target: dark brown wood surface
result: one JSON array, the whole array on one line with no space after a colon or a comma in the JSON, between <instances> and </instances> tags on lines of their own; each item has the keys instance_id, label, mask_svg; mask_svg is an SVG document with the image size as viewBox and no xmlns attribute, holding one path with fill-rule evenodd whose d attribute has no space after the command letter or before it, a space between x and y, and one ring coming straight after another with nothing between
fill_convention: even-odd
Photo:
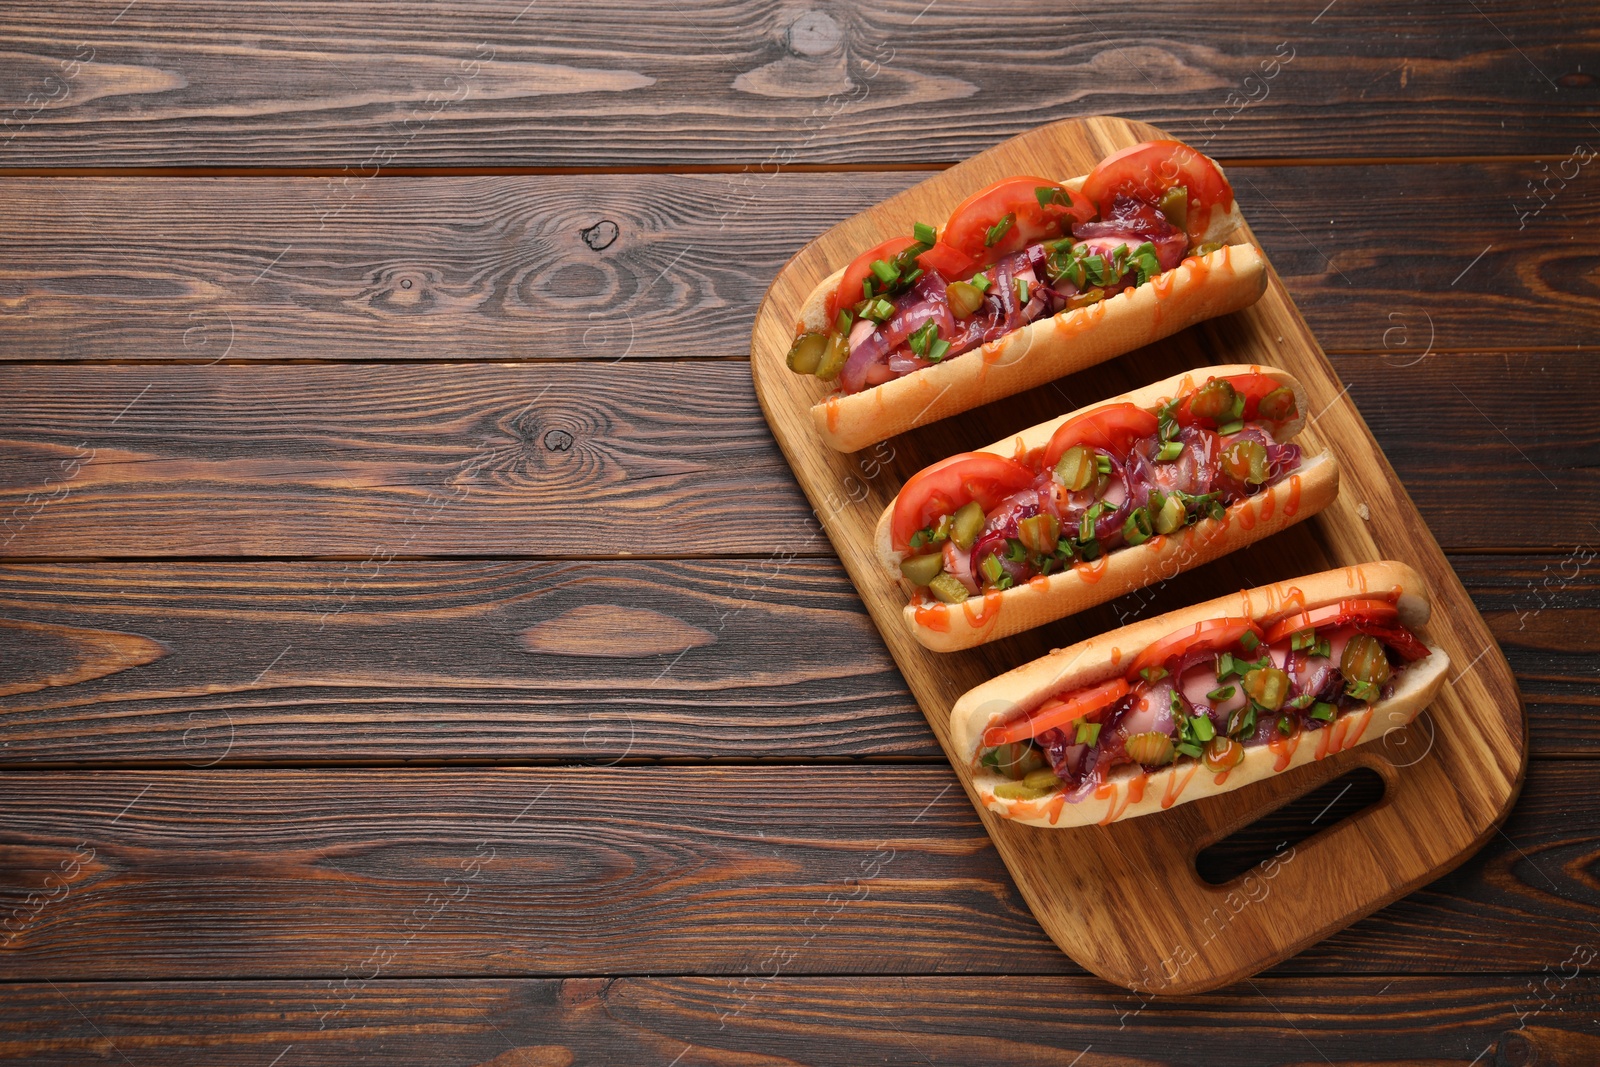
<instances>
[{"instance_id":1,"label":"dark brown wood surface","mask_svg":"<svg viewBox=\"0 0 1600 1067\"><path fill-rule=\"evenodd\" d=\"M859 7L692 0L647 10L621 3L418 3L399 21L388 7L317 4L291 9L259 0L198 12L174 0L143 0L124 12L113 2L16 9L2 24L13 57L5 88L21 110L5 133L12 167L332 167L334 204L373 172L390 166L531 167L740 164L757 168L953 161L1062 114L1114 113L1154 121L1222 156L1295 157L1561 153L1593 135L1595 27L1581 6L1457 0L1405 10L1323 0L1294 0L1258 10L1183 0L1154 7L1133 2L1055 7L1013 0L979 6L910 0Z\"/></svg>"},{"instance_id":2,"label":"dark brown wood surface","mask_svg":"<svg viewBox=\"0 0 1600 1067\"><path fill-rule=\"evenodd\" d=\"M1593 1035L1600 926L1594 882L1599 527L1595 164L1599 19L1583 6L1457 0L1407 11L1351 0L1226 9L1213 5L667 4L188 5L20 5L0 14L0 734L0 1058L30 1063L974 1063L1518 1063L1524 1047L1581 1059ZM1100 111L1152 120L1223 158L1258 237L1518 674L1535 758L1505 831L1458 870L1254 980L1210 995L1145 1003L1082 974L1049 944L1020 900L765 430L745 364L757 297L808 238L938 169L1044 121ZM1153 607L1130 599L1083 624Z\"/></svg>"}]
</instances>

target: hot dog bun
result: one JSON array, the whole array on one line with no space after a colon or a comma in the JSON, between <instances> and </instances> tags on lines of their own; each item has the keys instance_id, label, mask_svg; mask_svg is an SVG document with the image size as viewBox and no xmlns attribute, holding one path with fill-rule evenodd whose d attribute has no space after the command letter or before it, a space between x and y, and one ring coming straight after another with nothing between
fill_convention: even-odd
<instances>
[{"instance_id":1,"label":"hot dog bun","mask_svg":"<svg viewBox=\"0 0 1600 1067\"><path fill-rule=\"evenodd\" d=\"M1400 621L1412 629L1427 621L1431 607L1420 577L1404 563L1380 562L1332 570L1232 594L1123 627L1037 659L968 691L951 710L951 737L956 756L972 769L974 789L984 806L1004 817L1038 827L1066 827L1118 821L1231 790L1380 737L1409 722L1434 699L1445 678L1450 659L1440 647L1429 645L1429 657L1407 665L1389 699L1344 713L1320 730L1305 731L1281 744L1246 747L1244 761L1220 776L1197 761L1184 760L1143 776L1135 764L1118 768L1095 794L1073 805L1058 795L1037 800L1014 800L995 796L994 787L1009 780L978 762L984 730L1040 705L1046 698L1117 677L1146 646L1190 624L1221 617L1273 618L1301 605L1312 608L1350 596L1399 594Z\"/></svg>"},{"instance_id":2,"label":"hot dog bun","mask_svg":"<svg viewBox=\"0 0 1600 1067\"><path fill-rule=\"evenodd\" d=\"M1203 519L1183 531L1112 551L1093 564L1084 564L958 605L907 603L903 622L920 644L932 650L948 652L969 648L1054 621L1238 550L1321 511L1337 496L1339 471L1331 452L1303 458L1300 469L1288 479L1228 508L1222 519ZM1286 442L1301 430L1308 404L1303 388L1293 375L1278 369L1244 365L1224 365L1196 369L1050 420L981 450L1009 457L1044 447L1061 424L1087 410L1122 401L1153 411L1168 400L1206 382L1209 378L1260 372L1294 391L1298 416L1280 428L1275 438ZM876 529L876 544L882 564L892 577L900 580L901 553L894 549L891 535L893 503L884 512Z\"/></svg>"},{"instance_id":3,"label":"hot dog bun","mask_svg":"<svg viewBox=\"0 0 1600 1067\"><path fill-rule=\"evenodd\" d=\"M854 394L828 397L811 408L817 432L829 446L850 453L905 431L1048 382L1171 335L1195 323L1251 305L1266 291L1265 259L1254 245L1238 242L1201 257L1192 257L1143 286L1130 288L1086 308L1071 310L1034 322L970 352ZM843 267L814 288L801 309L796 333L829 330L826 303L845 272ZM1243 222L1235 203L1226 213L1216 211L1203 240L1224 240ZM1082 187L1083 176L1062 183L1076 190Z\"/></svg>"}]
</instances>

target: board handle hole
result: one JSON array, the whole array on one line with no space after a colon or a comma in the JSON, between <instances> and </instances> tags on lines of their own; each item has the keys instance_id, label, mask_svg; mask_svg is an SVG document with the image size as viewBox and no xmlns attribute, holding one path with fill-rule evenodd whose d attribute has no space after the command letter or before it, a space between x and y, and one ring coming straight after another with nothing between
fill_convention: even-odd
<instances>
[{"instance_id":1,"label":"board handle hole","mask_svg":"<svg viewBox=\"0 0 1600 1067\"><path fill-rule=\"evenodd\" d=\"M1219 886L1229 883L1280 852L1330 828L1380 801L1385 793L1385 780L1371 768L1358 767L1286 803L1199 852L1195 860L1197 873L1205 883Z\"/></svg>"}]
</instances>

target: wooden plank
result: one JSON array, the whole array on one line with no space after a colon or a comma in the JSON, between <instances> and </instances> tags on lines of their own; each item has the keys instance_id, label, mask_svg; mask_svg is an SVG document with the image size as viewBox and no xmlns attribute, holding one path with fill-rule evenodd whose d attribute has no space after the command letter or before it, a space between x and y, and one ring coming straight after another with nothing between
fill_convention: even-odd
<instances>
[{"instance_id":1,"label":"wooden plank","mask_svg":"<svg viewBox=\"0 0 1600 1067\"><path fill-rule=\"evenodd\" d=\"M1449 871L1481 847L1513 805L1527 760L1527 725L1511 669L1280 282L1271 277L1259 302L1086 374L1104 386L1135 370L1143 382L1207 363L1209 352L1226 352L1235 363L1272 363L1294 372L1312 411L1297 440L1312 455L1327 448L1340 466L1340 495L1324 510L1288 532L1200 570L1218 612L1251 614L1300 595L1291 583L1305 573L1344 568L1349 589L1359 588L1354 564L1393 559L1415 568L1428 586L1433 624L1420 633L1458 665L1431 705L1432 759L1416 765L1398 744L1417 735L1409 728L1393 742L1330 754L1323 744L1314 762L1258 783L1249 799L1238 793L1208 797L1156 818L1115 819L1145 789L1143 776L1095 791L1101 822L1042 834L980 806L980 816L1033 912L1056 943L1090 971L1130 988L1180 993L1204 991L1253 975ZM972 755L952 746L952 706L974 686L1068 644L1057 631L1027 632L962 653L939 654L922 647L904 627L905 595L897 582L885 583L876 532L889 490L835 504L838 486L860 460L819 447L812 410L829 392L824 383L800 381L784 365L799 307L843 250L864 245L868 233L896 230L1008 174L1068 173L1121 147L1163 135L1161 130L1120 119L1090 119L1043 126L938 175L831 230L789 263L767 292L752 337L752 370L763 413L948 757L975 803ZM1230 890L1204 882L1193 869L1194 849L1360 764L1388 782L1386 800L1299 847L1300 861L1274 869L1280 893L1245 916L1236 936L1185 943L1186 913L1219 914ZM948 454L936 425L895 437L893 446L924 466ZM959 416L963 429L1003 441L1014 425L990 414L994 406ZM1064 329L1080 329L1094 320L1086 308L1060 320ZM1040 387L1017 395L1055 405L1057 389ZM1181 974L1166 976L1170 952L1183 954ZM1302 904L1314 894L1322 905L1310 916ZM1179 794L1169 785L1163 808Z\"/></svg>"},{"instance_id":2,"label":"wooden plank","mask_svg":"<svg viewBox=\"0 0 1600 1067\"><path fill-rule=\"evenodd\" d=\"M1090 978L1058 977L1046 982L942 976L901 977L751 976L742 979L681 977L394 981L387 977L346 982L70 983L11 985L0 1000L0 1054L43 1067L80 1064L90 1057L183 1066L231 1062L341 1067L384 1049L403 1047L414 1062L526 1067L576 1063L677 1064L682 1067L730 1064L978 1063L1065 1064L1079 1056L1078 1067L1155 1067L1176 1062L1238 1067L1264 1063L1464 1065L1475 1055L1492 1066L1506 1029L1537 1020L1543 1048L1582 1043L1597 980L1555 960L1549 975L1266 978L1221 993L1145 1002Z\"/></svg>"},{"instance_id":3,"label":"wooden plank","mask_svg":"<svg viewBox=\"0 0 1600 1067\"><path fill-rule=\"evenodd\" d=\"M620 175L387 178L330 207L325 180L312 178L3 180L0 184L0 359L209 361L218 359L431 360L734 358L747 355L750 325L761 288L808 238L926 176L900 171L849 175L774 173L755 187L749 175ZM1232 172L1240 202L1314 332L1329 350L1378 352L1402 370L1431 353L1582 346L1600 330L1600 313L1580 265L1600 252L1600 182L1554 178L1540 193L1549 206L1538 213L1527 183L1545 176L1533 163L1237 167Z\"/></svg>"},{"instance_id":4,"label":"wooden plank","mask_svg":"<svg viewBox=\"0 0 1600 1067\"><path fill-rule=\"evenodd\" d=\"M761 417L743 363L700 362L665 364L379 366L0 366L0 389L9 400L0 446L0 555L29 557L344 556L378 565L396 555L598 556L829 553ZM1600 445L1584 404L1594 377L1585 354L1431 356L1404 368L1381 356L1340 358L1339 369L1438 541L1449 549L1545 549L1592 543L1600 524ZM996 408L998 423L1014 429L1195 364L1171 355L1122 361ZM893 491L916 461L887 445L859 457L838 498ZM986 425L960 418L923 432L916 447L952 452L989 443ZM1484 499L1505 512L1486 516Z\"/></svg>"},{"instance_id":5,"label":"wooden plank","mask_svg":"<svg viewBox=\"0 0 1600 1067\"><path fill-rule=\"evenodd\" d=\"M906 0L845 9L710 0L645 11L621 3L491 2L416 6L401 26L379 5L285 8L259 0L199 11L172 0L145 0L124 13L113 4L13 11L0 26L9 50L3 163L14 167L173 166L342 166L352 182L389 166L568 166L683 164L891 163L958 160L1048 119L1102 113L1145 119L1212 144L1221 155L1294 156L1565 152L1590 137L1593 74L1580 69L1598 31L1581 7L1530 8L1504 1L1434 3L1408 12L1298 0L1260 12L1187 0L1152 9L1126 0L1084 9L1048 9L1014 0L977 7Z\"/></svg>"},{"instance_id":6,"label":"wooden plank","mask_svg":"<svg viewBox=\"0 0 1600 1067\"><path fill-rule=\"evenodd\" d=\"M941 757L935 740L837 561L782 558L738 561L531 562L395 560L383 566L333 562L12 564L0 567L0 627L8 652L0 667L0 765L87 764L202 766L394 761L413 763L702 758ZM1593 549L1537 556L1454 556L1453 563L1516 672L1528 710L1533 754L1546 757L1600 756L1594 664L1600 596ZM1146 600L1129 596L1101 618L1154 610ZM148 664L123 652L140 643L157 654Z\"/></svg>"},{"instance_id":7,"label":"wooden plank","mask_svg":"<svg viewBox=\"0 0 1600 1067\"><path fill-rule=\"evenodd\" d=\"M347 976L520 975L699 973L740 977L770 969L774 952L785 957L784 974L1080 974L1036 926L947 767L879 765L863 767L662 767L297 771L8 772L0 778L0 958L10 980ZM1280 965L1273 974L1535 973L1564 959L1600 918L1600 901L1584 870L1600 836L1600 763L1537 760L1505 830L1456 871ZM1260 875L1239 886L1239 918L1283 886Z\"/></svg>"},{"instance_id":8,"label":"wooden plank","mask_svg":"<svg viewBox=\"0 0 1600 1067\"><path fill-rule=\"evenodd\" d=\"M0 568L0 641L9 646L0 670L0 764L111 762L213 766L226 762L631 760L688 757L797 758L884 755L931 758L939 750L840 567L833 560L764 560L611 563L393 562L380 566L343 563L14 565ZM154 645L161 657L144 667L111 659L95 646L131 635ZM83 681L38 688L65 663L88 663Z\"/></svg>"}]
</instances>

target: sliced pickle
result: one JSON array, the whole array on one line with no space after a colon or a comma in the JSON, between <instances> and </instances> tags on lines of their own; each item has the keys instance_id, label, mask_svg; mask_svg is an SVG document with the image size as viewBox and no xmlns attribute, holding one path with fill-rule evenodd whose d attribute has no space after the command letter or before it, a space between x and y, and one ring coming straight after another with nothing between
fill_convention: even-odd
<instances>
[{"instance_id":1,"label":"sliced pickle","mask_svg":"<svg viewBox=\"0 0 1600 1067\"><path fill-rule=\"evenodd\" d=\"M950 539L963 551L970 550L983 529L986 518L983 507L973 500L957 510L953 517L950 532Z\"/></svg>"},{"instance_id":2,"label":"sliced pickle","mask_svg":"<svg viewBox=\"0 0 1600 1067\"><path fill-rule=\"evenodd\" d=\"M811 332L803 335L796 340L787 357L787 364L790 370L802 374L815 374L820 364L828 343L828 335L820 332Z\"/></svg>"},{"instance_id":3,"label":"sliced pickle","mask_svg":"<svg viewBox=\"0 0 1600 1067\"><path fill-rule=\"evenodd\" d=\"M966 601L970 595L966 587L957 579L947 573L940 573L928 583L928 587L935 597L940 601L947 604L958 604Z\"/></svg>"},{"instance_id":4,"label":"sliced pickle","mask_svg":"<svg viewBox=\"0 0 1600 1067\"><path fill-rule=\"evenodd\" d=\"M926 554L909 556L902 561L900 567L903 576L917 586L928 586L943 570L943 553L935 552Z\"/></svg>"}]
</instances>

